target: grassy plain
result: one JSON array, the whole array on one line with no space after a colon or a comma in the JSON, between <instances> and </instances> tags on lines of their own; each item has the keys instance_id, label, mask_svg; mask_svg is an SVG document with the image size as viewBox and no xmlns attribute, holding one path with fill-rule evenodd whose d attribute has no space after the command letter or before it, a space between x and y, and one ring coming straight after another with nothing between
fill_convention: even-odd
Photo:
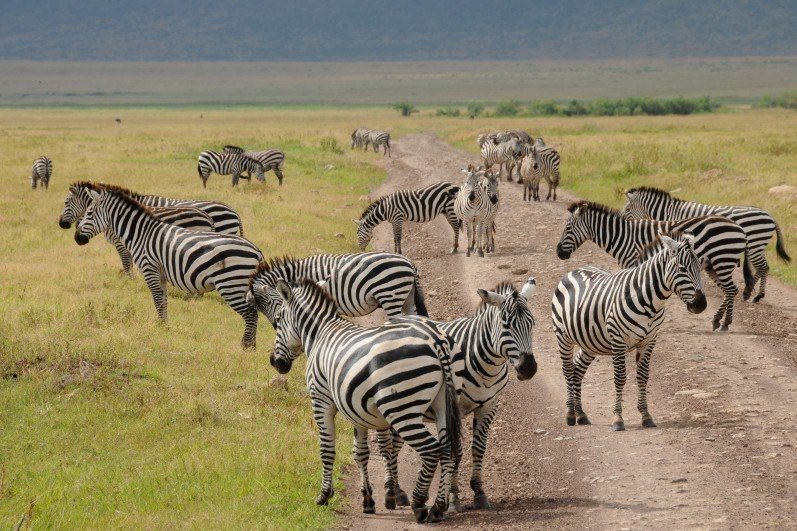
<instances>
[{"instance_id":1,"label":"grassy plain","mask_svg":"<svg viewBox=\"0 0 797 531\"><path fill-rule=\"evenodd\" d=\"M561 150L563 186L584 197L619 206L618 189L644 184L679 190L678 195L718 203L754 204L772 211L787 236L787 248L797 258L797 200L767 193L772 185L797 183L797 115L794 111L731 109L717 114L682 117L464 119L433 117L434 107L422 107L421 114L403 119L389 108L189 108L52 109L0 109L0 220L4 229L0 245L3 267L0 279L0 526L13 526L30 510L36 527L324 527L334 523L335 512L312 504L321 476L314 431L300 366L291 373L286 391L267 385L275 373L266 361L273 337L270 327L261 321L257 353L239 349L243 321L214 294L195 300L170 290L170 323L160 325L143 280L123 278L114 248L100 239L78 248L69 232L56 224L69 181L93 178L175 197L217 198L234 206L242 216L246 235L268 255L354 250L353 224L367 192L384 176L372 163L382 155L348 151L348 132L360 125L389 129L396 135L427 130L476 155L475 133L490 129L524 128ZM253 147L279 145L287 151L285 186L278 188L271 173L266 185L244 183L233 191L227 178L212 176L205 191L195 171L197 152L230 142ZM31 160L43 152L53 158L55 169L50 191L30 191L27 177ZM785 266L773 259L775 274L797 285L797 265ZM345 150L343 154L318 151L321 137L334 136ZM341 429L340 462L348 461L349 428ZM517 185L502 185L502 193L521 193Z\"/></svg>"}]
</instances>

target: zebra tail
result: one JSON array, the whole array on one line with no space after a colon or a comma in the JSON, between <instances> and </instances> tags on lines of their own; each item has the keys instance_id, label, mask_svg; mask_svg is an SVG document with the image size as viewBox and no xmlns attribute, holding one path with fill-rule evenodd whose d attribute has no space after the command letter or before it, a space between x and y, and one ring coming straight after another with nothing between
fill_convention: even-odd
<instances>
[{"instance_id":1,"label":"zebra tail","mask_svg":"<svg viewBox=\"0 0 797 531\"><path fill-rule=\"evenodd\" d=\"M446 414L446 424L452 456L456 456L460 454L462 446L461 445L462 434L461 415L453 376L452 361L450 351L452 340L449 339L448 348L441 349L440 356L444 375Z\"/></svg>"},{"instance_id":2,"label":"zebra tail","mask_svg":"<svg viewBox=\"0 0 797 531\"><path fill-rule=\"evenodd\" d=\"M744 254L743 265L742 269L745 285L745 292L751 292L754 287L756 280L752 270L752 267L749 260L747 251L745 250Z\"/></svg>"},{"instance_id":3,"label":"zebra tail","mask_svg":"<svg viewBox=\"0 0 797 531\"><path fill-rule=\"evenodd\" d=\"M420 285L418 277L416 272L414 279L413 291L414 293L414 303L417 314L424 317L428 317L428 310L426 306L425 301L424 295Z\"/></svg>"},{"instance_id":4,"label":"zebra tail","mask_svg":"<svg viewBox=\"0 0 797 531\"><path fill-rule=\"evenodd\" d=\"M788 263L790 263L791 259L787 253L784 246L784 241L780 227L776 223L776 251L778 256L783 260Z\"/></svg>"}]
</instances>

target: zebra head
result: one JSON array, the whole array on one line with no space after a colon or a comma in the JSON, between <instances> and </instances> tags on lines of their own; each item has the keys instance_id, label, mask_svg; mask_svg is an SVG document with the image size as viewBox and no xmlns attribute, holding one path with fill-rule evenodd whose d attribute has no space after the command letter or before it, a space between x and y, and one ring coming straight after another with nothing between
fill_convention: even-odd
<instances>
[{"instance_id":1,"label":"zebra head","mask_svg":"<svg viewBox=\"0 0 797 531\"><path fill-rule=\"evenodd\" d=\"M590 225L586 219L587 203L582 201L570 205L568 209L570 215L565 224L564 230L556 249L558 257L563 260L569 259L573 252L577 250L584 241L590 237Z\"/></svg>"},{"instance_id":2,"label":"zebra head","mask_svg":"<svg viewBox=\"0 0 797 531\"><path fill-rule=\"evenodd\" d=\"M621 211L621 215L626 219L631 220L637 220L652 219L651 210L645 195L640 190L629 190L624 193L628 201Z\"/></svg>"},{"instance_id":3,"label":"zebra head","mask_svg":"<svg viewBox=\"0 0 797 531\"><path fill-rule=\"evenodd\" d=\"M501 283L494 292L481 289L476 291L484 302L485 308L494 307L492 316L492 340L494 348L510 363L515 370L519 380L527 380L533 377L537 369L537 364L532 351L532 334L535 322L528 303L530 297L536 288L536 282L533 277L528 279L519 293L510 283Z\"/></svg>"},{"instance_id":4,"label":"zebra head","mask_svg":"<svg viewBox=\"0 0 797 531\"><path fill-rule=\"evenodd\" d=\"M77 225L74 239L78 245L84 245L88 243L91 238L104 231L109 227L109 219L107 211L104 205L108 195L107 191L98 192L94 190L87 190L92 201L86 209L82 218Z\"/></svg>"},{"instance_id":5,"label":"zebra head","mask_svg":"<svg viewBox=\"0 0 797 531\"><path fill-rule=\"evenodd\" d=\"M262 163L255 159L250 157L246 157L246 169L250 171L250 172L254 172L259 182L265 182L265 172L264 167Z\"/></svg>"},{"instance_id":6,"label":"zebra head","mask_svg":"<svg viewBox=\"0 0 797 531\"><path fill-rule=\"evenodd\" d=\"M357 226L357 231L358 245L361 251L365 251L366 247L370 242L372 238L373 226L367 219L363 218L364 219L354 220L353 221Z\"/></svg>"},{"instance_id":7,"label":"zebra head","mask_svg":"<svg viewBox=\"0 0 797 531\"><path fill-rule=\"evenodd\" d=\"M664 246L668 256L665 273L665 279L671 288L686 305L690 313L698 314L705 310L707 303L703 288L701 274L701 262L694 252L694 236L686 232L679 241L662 234L659 237Z\"/></svg>"},{"instance_id":8,"label":"zebra head","mask_svg":"<svg viewBox=\"0 0 797 531\"><path fill-rule=\"evenodd\" d=\"M486 179L483 183L483 188L487 194L489 199L492 204L497 204L499 200L498 188L499 184L498 176L490 172L484 174Z\"/></svg>"},{"instance_id":9,"label":"zebra head","mask_svg":"<svg viewBox=\"0 0 797 531\"><path fill-rule=\"evenodd\" d=\"M532 168L535 172L539 170L540 166L539 161L539 152L536 145L532 145L527 156L531 156L531 162Z\"/></svg>"},{"instance_id":10,"label":"zebra head","mask_svg":"<svg viewBox=\"0 0 797 531\"><path fill-rule=\"evenodd\" d=\"M460 170L467 176L465 184L462 186L461 191L468 193L468 201L471 202L475 201L477 197L477 191L480 187L480 178L485 175L485 171L470 164L466 169Z\"/></svg>"},{"instance_id":11,"label":"zebra head","mask_svg":"<svg viewBox=\"0 0 797 531\"><path fill-rule=\"evenodd\" d=\"M86 188L77 184L73 184L70 188L64 202L64 208L59 219L59 226L63 229L69 229L84 213L90 204L91 200Z\"/></svg>"},{"instance_id":12,"label":"zebra head","mask_svg":"<svg viewBox=\"0 0 797 531\"><path fill-rule=\"evenodd\" d=\"M276 330L280 310L283 300L277 291L274 286L261 279L253 279L251 288L246 295L246 302L253 306L256 310L265 315L265 316Z\"/></svg>"}]
</instances>

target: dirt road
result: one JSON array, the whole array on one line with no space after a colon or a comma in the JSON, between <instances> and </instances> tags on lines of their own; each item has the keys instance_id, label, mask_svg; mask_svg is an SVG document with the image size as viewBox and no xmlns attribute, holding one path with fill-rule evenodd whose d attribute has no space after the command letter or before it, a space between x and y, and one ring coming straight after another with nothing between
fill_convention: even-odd
<instances>
[{"instance_id":1,"label":"dirt road","mask_svg":"<svg viewBox=\"0 0 797 531\"><path fill-rule=\"evenodd\" d=\"M709 309L694 317L675 296L668 304L667 318L652 358L648 403L658 428L641 429L637 412L633 356L628 357L629 376L623 397L627 432L612 432L613 383L610 359L596 359L584 380L584 405L594 425L569 427L565 423L565 388L550 319L550 298L563 273L588 263L614 271L616 262L591 243L581 247L568 262L557 259L555 250L572 196L562 191L557 203L523 203L520 185L501 182L496 253L484 258L448 255L453 233L441 217L431 224L405 226L403 251L419 266L431 316L446 320L472 312L478 301L475 288L490 288L504 278L520 283L532 274L539 287L532 300L535 316L534 351L540 370L530 382L511 381L491 431L485 466L485 488L494 508L447 515L443 527L626 528L649 526L660 528L795 527L797 523L797 418L797 292L772 280L765 299L758 305L738 302L732 333L710 333L710 318L720 299L720 291L707 280ZM395 143L392 160L386 162L389 178L373 197L401 188L415 187L442 180L461 181L460 169L475 158L450 147L430 134L406 136ZM355 529L415 527L410 510L385 511L382 501L383 465L375 452L370 463L371 479L377 488L377 515L361 515L358 473L352 466L342 496L347 498L343 527ZM410 492L419 466L412 452L405 448L400 465L403 488ZM392 250L392 237L388 224L378 227L374 243L376 249ZM465 504L473 500L468 485L470 470L467 450L460 481Z\"/></svg>"}]
</instances>

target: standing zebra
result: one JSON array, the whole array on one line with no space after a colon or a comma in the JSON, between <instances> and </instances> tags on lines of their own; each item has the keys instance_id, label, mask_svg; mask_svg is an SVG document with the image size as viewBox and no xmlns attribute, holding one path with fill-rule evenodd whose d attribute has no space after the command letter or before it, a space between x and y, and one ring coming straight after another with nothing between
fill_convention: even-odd
<instances>
[{"instance_id":1,"label":"standing zebra","mask_svg":"<svg viewBox=\"0 0 797 531\"><path fill-rule=\"evenodd\" d=\"M531 200L540 201L539 188L540 179L544 177L548 184L548 192L546 201L551 199L553 193L553 200L556 201L556 190L559 184L559 171L560 157L557 151L552 148L546 148L538 149L536 145L531 148L529 155L525 156L521 165L520 171L524 184L524 200Z\"/></svg>"},{"instance_id":2,"label":"standing zebra","mask_svg":"<svg viewBox=\"0 0 797 531\"><path fill-rule=\"evenodd\" d=\"M242 341L244 348L255 348L258 313L245 299L250 276L262 259L262 254L255 245L241 237L205 232L196 232L166 223L154 217L150 209L129 195L126 190L106 184L101 191L89 191L93 201L78 224L74 239L80 245L86 245L94 235L109 229L119 236L143 275L152 295L159 318L165 321L167 317L166 281L186 292L200 294L215 290L231 308L241 315L245 322L245 329Z\"/></svg>"},{"instance_id":3,"label":"standing zebra","mask_svg":"<svg viewBox=\"0 0 797 531\"><path fill-rule=\"evenodd\" d=\"M389 317L410 313L428 315L416 268L412 262L403 256L384 252L372 252L341 255L319 254L302 259L283 257L260 263L250 278L247 300L274 325L282 301L276 291L277 280L292 282L305 278L316 282L327 281L327 289L342 315L352 317L367 315L381 307Z\"/></svg>"},{"instance_id":4,"label":"standing zebra","mask_svg":"<svg viewBox=\"0 0 797 531\"><path fill-rule=\"evenodd\" d=\"M630 349L636 349L638 396L638 406L644 427L656 427L647 407L646 389L649 373L650 356L656 342L659 328L664 320L666 301L674 291L692 313L700 313L707 307L700 274L700 263L693 250L693 237L685 234L680 242L661 234L663 248L651 258L635 267L611 273L589 266L569 272L559 283L552 299L552 318L568 391L566 420L568 425L591 424L581 403L581 385L586 370L597 355L612 356L614 369L615 399L613 429L619 431L625 430L622 415L622 393L626 380L625 356ZM580 347L580 353L574 358L573 353L574 347Z\"/></svg>"},{"instance_id":5,"label":"standing zebra","mask_svg":"<svg viewBox=\"0 0 797 531\"><path fill-rule=\"evenodd\" d=\"M493 141L486 141L481 148L481 155L485 168L489 170L494 165L498 165L500 175L500 166L504 164L508 164L513 162L516 154L519 150L519 141L514 137L504 142L496 143ZM511 170L506 179L511 182L512 180Z\"/></svg>"},{"instance_id":6,"label":"standing zebra","mask_svg":"<svg viewBox=\"0 0 797 531\"><path fill-rule=\"evenodd\" d=\"M381 197L370 204L362 213L359 220L353 220L357 227L358 244L361 250L365 250L372 237L373 228L382 222L388 222L392 224L394 239L394 252L401 254L403 224L406 220L421 223L430 221L441 214L445 214L447 220L454 232L454 240L451 254L456 253L458 249L459 232L461 224L454 210L454 199L459 187L447 182L440 182L418 189L400 190Z\"/></svg>"},{"instance_id":7,"label":"standing zebra","mask_svg":"<svg viewBox=\"0 0 797 531\"><path fill-rule=\"evenodd\" d=\"M45 190L48 189L49 183L52 173L52 163L51 159L45 156L40 156L33 161L30 177L30 180L32 189L36 189L40 180Z\"/></svg>"},{"instance_id":8,"label":"standing zebra","mask_svg":"<svg viewBox=\"0 0 797 531\"><path fill-rule=\"evenodd\" d=\"M437 522L448 508L448 497L457 455L461 452L460 416L451 367L451 339L430 320L417 317L398 317L376 328L361 327L339 316L334 303L320 287L311 281L305 279L292 287L281 279L276 286L283 303L276 331L275 346L270 362L281 373L287 373L303 348L307 354L306 380L312 403L313 414L318 427L323 474L322 490L316 500L317 505L326 505L333 494L332 477L335 454L335 415L340 411L355 427L354 454L361 476L364 513L374 513L375 507L367 467L369 456L368 429L384 433L392 429L418 452L423 464L412 496L412 508L417 522ZM441 466L440 488L431 511L426 506L430 484L439 462ZM385 503L388 508L394 507L398 483L394 467L390 467ZM439 436L435 438L424 424L424 417L430 411L434 412ZM384 456L390 452L386 438L380 438L380 450Z\"/></svg>"},{"instance_id":9,"label":"standing zebra","mask_svg":"<svg viewBox=\"0 0 797 531\"><path fill-rule=\"evenodd\" d=\"M498 176L490 172L486 172L484 178L480 183L486 194L489 200L487 207L487 214L485 218L486 242L487 240L486 252L490 253L495 251L494 237L495 235L495 220L500 206L499 199L499 181Z\"/></svg>"},{"instance_id":10,"label":"standing zebra","mask_svg":"<svg viewBox=\"0 0 797 531\"><path fill-rule=\"evenodd\" d=\"M558 258L565 260L586 240L590 239L616 259L621 267L626 268L634 266L650 256L640 256L644 248L649 248L649 254L659 249L650 245L658 240L658 233L674 236L689 231L694 237L694 252L703 263L710 275L723 291L724 298L712 321L713 330L727 331L732 321L734 299L738 291L731 277L745 248L746 238L743 230L735 223L726 218L715 216L705 216L678 221L626 220L619 211L603 205L585 201L572 203L567 210L571 213L557 247ZM726 320L720 326L724 314Z\"/></svg>"},{"instance_id":11,"label":"standing zebra","mask_svg":"<svg viewBox=\"0 0 797 531\"><path fill-rule=\"evenodd\" d=\"M470 256L473 249L477 248L478 256L484 257L484 247L485 233L487 229L485 222L489 209L490 201L479 180L486 171L477 169L473 165L469 165L467 169L461 171L467 175L467 181L461 186L456 194L454 204L454 211L459 219L466 227L467 241L467 249L466 256Z\"/></svg>"},{"instance_id":12,"label":"standing zebra","mask_svg":"<svg viewBox=\"0 0 797 531\"><path fill-rule=\"evenodd\" d=\"M367 150L368 144L372 145L374 152L379 152L379 146L383 146L384 151L383 155L386 154L390 157L392 157L390 143L390 133L382 131L377 131L369 130L366 137L365 146Z\"/></svg>"},{"instance_id":13,"label":"standing zebra","mask_svg":"<svg viewBox=\"0 0 797 531\"><path fill-rule=\"evenodd\" d=\"M743 299L748 300L756 284L760 280L759 293L754 297L753 302L758 302L764 297L769 266L765 254L766 247L774 232L777 238L776 245L777 256L789 263L790 258L785 249L781 229L770 214L756 207L717 206L681 200L671 196L668 192L655 188L641 187L626 191L627 201L622 214L630 219L680 220L691 217L712 215L725 217L737 223L744 231L747 239L744 262L745 287L743 293Z\"/></svg>"},{"instance_id":14,"label":"standing zebra","mask_svg":"<svg viewBox=\"0 0 797 531\"><path fill-rule=\"evenodd\" d=\"M529 278L519 293L510 282L501 282L491 291L480 289L476 291L482 300L474 315L438 324L441 330L449 335L455 342L453 364L460 409L463 415L473 414L472 473L470 484L475 494L474 506L479 510L491 507L483 488L482 473L482 462L486 449L490 426L498 408L498 399L509 381L510 366L514 369L518 380L523 381L533 377L537 369L537 364L532 351L532 334L535 322L528 302L536 287L535 278ZM459 462L458 456L451 487L451 501L456 511L460 511L459 491L457 477ZM403 443L400 437L394 435L391 462L396 459ZM397 486L398 498L402 498L403 491Z\"/></svg>"},{"instance_id":15,"label":"standing zebra","mask_svg":"<svg viewBox=\"0 0 797 531\"><path fill-rule=\"evenodd\" d=\"M351 135L351 149L358 148L367 148L367 138L370 131L369 129L362 127L358 127Z\"/></svg>"},{"instance_id":16,"label":"standing zebra","mask_svg":"<svg viewBox=\"0 0 797 531\"><path fill-rule=\"evenodd\" d=\"M276 149L270 149L259 151L246 151L241 147L230 145L224 147L223 153L242 154L258 161L263 167L264 172L273 170L278 179L279 185L282 185L284 176L282 172L282 167L285 160L285 154L282 150ZM251 173L248 173L246 179L251 179Z\"/></svg>"},{"instance_id":17,"label":"standing zebra","mask_svg":"<svg viewBox=\"0 0 797 531\"><path fill-rule=\"evenodd\" d=\"M197 170L205 188L210 174L214 172L223 175L232 175L232 186L237 186L242 171L255 172L258 180L262 182L265 178L263 165L258 161L245 155L237 153L220 153L213 151L203 151L199 156Z\"/></svg>"}]
</instances>

